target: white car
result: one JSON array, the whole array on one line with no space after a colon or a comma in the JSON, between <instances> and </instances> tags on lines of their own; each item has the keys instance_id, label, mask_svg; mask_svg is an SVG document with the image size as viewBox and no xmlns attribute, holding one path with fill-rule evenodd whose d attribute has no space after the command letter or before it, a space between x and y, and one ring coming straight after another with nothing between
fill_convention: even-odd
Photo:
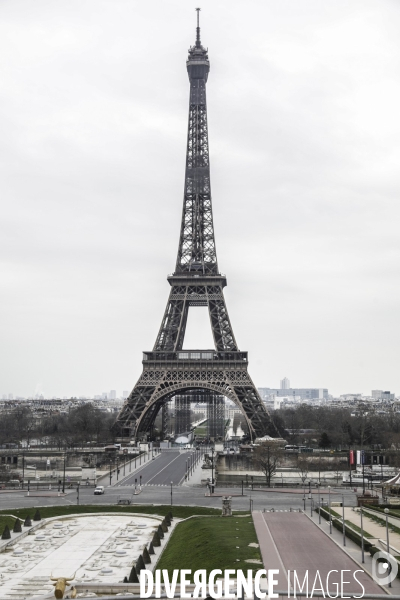
<instances>
[{"instance_id":1,"label":"white car","mask_svg":"<svg viewBox=\"0 0 400 600\"><path fill-rule=\"evenodd\" d=\"M104 494L104 486L97 486L94 491L94 495L99 495Z\"/></svg>"}]
</instances>

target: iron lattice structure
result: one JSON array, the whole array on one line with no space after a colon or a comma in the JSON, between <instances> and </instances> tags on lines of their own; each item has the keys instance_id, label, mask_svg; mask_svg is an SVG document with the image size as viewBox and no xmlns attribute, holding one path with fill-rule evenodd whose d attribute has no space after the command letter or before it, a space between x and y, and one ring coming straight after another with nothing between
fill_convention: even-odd
<instances>
[{"instance_id":1,"label":"iron lattice structure","mask_svg":"<svg viewBox=\"0 0 400 600\"><path fill-rule=\"evenodd\" d=\"M191 425L191 394L179 394L175 396L175 435L184 434L186 435L190 431Z\"/></svg>"},{"instance_id":2,"label":"iron lattice structure","mask_svg":"<svg viewBox=\"0 0 400 600\"><path fill-rule=\"evenodd\" d=\"M206 86L209 70L208 51L201 45L199 23L197 23L196 44L189 49L187 68L190 84L189 112L184 197L179 244L175 272L167 278L171 289L159 332L152 352L143 352L143 372L117 418L117 425L122 435L140 439L146 437L160 408L177 394L194 393L200 389L230 398L241 410L245 416L251 439L272 432L270 417L247 371L248 362L247 353L239 351L234 335L225 302L223 289L227 284L226 278L218 269L214 231L211 196L206 94ZM192 305L208 307L215 348L211 350L183 350L183 345L189 309Z\"/></svg>"},{"instance_id":3,"label":"iron lattice structure","mask_svg":"<svg viewBox=\"0 0 400 600\"><path fill-rule=\"evenodd\" d=\"M215 441L219 439L224 439L225 429L225 405L224 396L213 394L210 398L207 404L207 436L211 441Z\"/></svg>"},{"instance_id":4,"label":"iron lattice structure","mask_svg":"<svg viewBox=\"0 0 400 600\"><path fill-rule=\"evenodd\" d=\"M162 440L166 440L170 432L169 430L170 428L169 409L168 404L164 403L162 407L162 426L161 424L162 432Z\"/></svg>"}]
</instances>

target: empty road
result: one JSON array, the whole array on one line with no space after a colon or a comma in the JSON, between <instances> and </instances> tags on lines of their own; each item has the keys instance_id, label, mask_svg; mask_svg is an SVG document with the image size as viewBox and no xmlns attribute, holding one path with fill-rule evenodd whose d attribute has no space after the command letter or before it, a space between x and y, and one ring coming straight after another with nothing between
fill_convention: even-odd
<instances>
[{"instance_id":1,"label":"empty road","mask_svg":"<svg viewBox=\"0 0 400 600\"><path fill-rule=\"evenodd\" d=\"M179 485L184 479L188 458L194 456L192 451L182 452L178 450L167 450L160 453L152 460L148 462L131 474L120 480L114 487L118 487L135 486L135 479L138 486L141 478L141 485L148 485L164 486L169 485Z\"/></svg>"}]
</instances>

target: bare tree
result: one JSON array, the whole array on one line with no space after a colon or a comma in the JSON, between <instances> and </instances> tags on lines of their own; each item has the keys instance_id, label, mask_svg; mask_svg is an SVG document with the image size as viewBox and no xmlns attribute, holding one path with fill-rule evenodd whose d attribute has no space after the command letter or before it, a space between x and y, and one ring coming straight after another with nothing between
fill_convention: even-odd
<instances>
[{"instance_id":1,"label":"bare tree","mask_svg":"<svg viewBox=\"0 0 400 600\"><path fill-rule=\"evenodd\" d=\"M300 455L298 456L297 467L303 486L305 484L310 468L310 463L309 459L305 456Z\"/></svg>"},{"instance_id":2,"label":"bare tree","mask_svg":"<svg viewBox=\"0 0 400 600\"><path fill-rule=\"evenodd\" d=\"M276 443L267 442L257 447L254 452L253 459L256 466L265 474L267 487L271 487L271 478L276 472L278 467L281 463L283 458L283 453L281 447L277 446Z\"/></svg>"}]
</instances>

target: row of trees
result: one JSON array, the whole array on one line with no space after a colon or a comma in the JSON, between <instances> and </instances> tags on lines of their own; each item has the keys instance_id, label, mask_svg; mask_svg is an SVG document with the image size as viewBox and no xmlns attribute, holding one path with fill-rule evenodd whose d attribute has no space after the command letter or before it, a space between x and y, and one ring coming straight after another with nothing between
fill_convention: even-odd
<instances>
[{"instance_id":1,"label":"row of trees","mask_svg":"<svg viewBox=\"0 0 400 600\"><path fill-rule=\"evenodd\" d=\"M378 448L387 449L400 448L400 413L394 413L378 414L365 405L352 410L347 408L313 407L309 405L303 405L296 409L291 408L274 411L271 416L278 431L289 443L300 444L336 449L346 449L358 447L367 448ZM303 429L312 429L311 433L302 433Z\"/></svg>"},{"instance_id":2,"label":"row of trees","mask_svg":"<svg viewBox=\"0 0 400 600\"><path fill-rule=\"evenodd\" d=\"M400 448L400 413L379 414L369 411L366 407L357 409L355 414L349 409L322 407L315 408L308 405L303 405L296 409L283 409L271 412L272 422L269 434L276 437L277 432L290 443L324 448L345 449L358 447L387 449ZM114 439L112 428L116 414L101 411L91 404L84 404L65 413L43 416L39 419L27 406L16 407L11 411L1 413L0 418L0 444L15 442L46 439L54 446L67 446L85 443L92 440L102 443ZM245 429L245 423L241 415L237 415L234 424L234 429L238 430L239 424ZM302 430L312 430L305 434Z\"/></svg>"},{"instance_id":3,"label":"row of trees","mask_svg":"<svg viewBox=\"0 0 400 600\"><path fill-rule=\"evenodd\" d=\"M12 443L19 443L23 440L29 444L34 442L45 443L52 447L64 448L82 445L92 441L102 444L115 439L112 427L115 421L115 414L102 411L90 404L84 404L65 413L43 416L39 419L28 407L17 407L13 410L2 414L0 420L0 445Z\"/></svg>"}]
</instances>

